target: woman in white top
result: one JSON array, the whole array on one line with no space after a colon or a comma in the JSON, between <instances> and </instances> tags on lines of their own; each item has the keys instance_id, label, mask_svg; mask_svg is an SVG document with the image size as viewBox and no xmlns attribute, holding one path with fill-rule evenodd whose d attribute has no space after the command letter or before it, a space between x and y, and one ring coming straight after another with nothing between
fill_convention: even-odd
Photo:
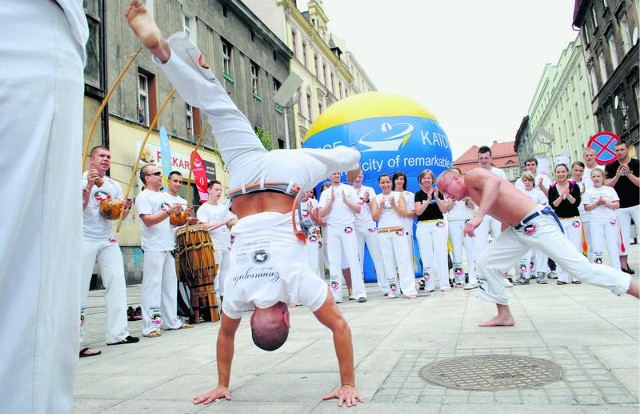
<instances>
[{"instance_id":1,"label":"woman in white top","mask_svg":"<svg viewBox=\"0 0 640 414\"><path fill-rule=\"evenodd\" d=\"M537 283L547 284L545 275L548 271L547 257L544 253L531 249L520 259L519 270L519 276L515 283L522 284L528 284L530 279L534 277L534 270L537 275ZM518 187L525 195L538 204L542 206L548 205L548 200L542 191L535 186L535 178L531 172L527 171L521 177L523 188Z\"/></svg>"},{"instance_id":2,"label":"woman in white top","mask_svg":"<svg viewBox=\"0 0 640 414\"><path fill-rule=\"evenodd\" d=\"M603 259L605 242L610 260L610 266L620 271L621 267L619 255L619 233L620 233L615 210L620 206L618 194L612 187L604 186L605 174L601 168L594 168L591 173L591 178L593 182L593 187L586 190L582 203L584 207L590 214L590 227L591 239L593 246L594 263L602 263Z\"/></svg>"},{"instance_id":3,"label":"woman in white top","mask_svg":"<svg viewBox=\"0 0 640 414\"><path fill-rule=\"evenodd\" d=\"M406 233L401 219L406 215L406 203L402 194L391 190L392 186L391 177L387 174L381 174L378 180L382 193L377 195L370 204L373 219L378 221L379 242L385 274L389 283L390 292L387 298L396 298L400 293L397 287L396 268L399 276L400 289L410 300L417 297L414 279L414 274L411 264L411 258L406 240Z\"/></svg>"},{"instance_id":4,"label":"woman in white top","mask_svg":"<svg viewBox=\"0 0 640 414\"><path fill-rule=\"evenodd\" d=\"M402 194L405 200L406 206L406 212L402 218L403 224L406 234L406 239L411 257L411 263L414 273L417 272L417 260L415 259L414 242L414 232L413 228L416 215L414 209L415 194L412 192L407 190L407 177L405 173L401 171L397 171L392 177L392 184L391 191L396 191Z\"/></svg>"}]
</instances>

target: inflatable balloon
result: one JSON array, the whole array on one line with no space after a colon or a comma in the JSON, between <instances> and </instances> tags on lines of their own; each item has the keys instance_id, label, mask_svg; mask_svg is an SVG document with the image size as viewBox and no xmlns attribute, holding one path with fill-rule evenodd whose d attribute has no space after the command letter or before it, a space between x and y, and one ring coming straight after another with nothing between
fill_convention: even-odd
<instances>
[{"instance_id":1,"label":"inflatable balloon","mask_svg":"<svg viewBox=\"0 0 640 414\"><path fill-rule=\"evenodd\" d=\"M330 148L341 145L355 147L361 152L361 165L364 175L363 184L380 191L377 181L382 172L391 175L398 171L404 172L408 178L407 189L415 193L421 188L416 177L425 169L430 169L437 176L452 165L452 154L448 137L440 126L435 116L427 109L415 101L399 95L379 92L371 92L351 96L332 105L316 119L307 132L303 146L307 148ZM365 269L365 281L375 281L375 275Z\"/></svg>"}]
</instances>

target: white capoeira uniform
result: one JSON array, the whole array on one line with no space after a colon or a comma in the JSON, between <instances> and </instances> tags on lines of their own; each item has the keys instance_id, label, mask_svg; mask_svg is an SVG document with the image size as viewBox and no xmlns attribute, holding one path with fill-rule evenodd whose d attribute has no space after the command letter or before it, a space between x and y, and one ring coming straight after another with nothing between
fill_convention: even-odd
<instances>
[{"instance_id":1,"label":"white capoeira uniform","mask_svg":"<svg viewBox=\"0 0 640 414\"><path fill-rule=\"evenodd\" d=\"M86 315L86 302L94 267L97 259L102 281L105 287L105 298L107 313L105 339L108 344L120 342L129 336L127 313L127 295L122 252L116 239L111 220L106 219L101 216L99 211L100 203L107 199L116 200L122 200L123 194L121 187L118 183L104 175L102 187L92 186L87 206L83 212L83 241L80 322L80 343L84 338ZM83 188L87 185L87 171L83 176Z\"/></svg>"},{"instance_id":2,"label":"white capoeira uniform","mask_svg":"<svg viewBox=\"0 0 640 414\"><path fill-rule=\"evenodd\" d=\"M459 200L454 202L454 204L447 214L449 237L452 247L452 261L455 280L455 284L464 284L465 270L463 266L463 247L466 254L467 262L467 271L469 283L477 284L475 267L476 267L475 241L471 237L464 235L464 227L467 221L474 217L474 211L468 208L464 201Z\"/></svg>"},{"instance_id":3,"label":"white capoeira uniform","mask_svg":"<svg viewBox=\"0 0 640 414\"><path fill-rule=\"evenodd\" d=\"M533 277L538 273L548 273L548 258L542 252L531 249L521 257L519 265L519 271L521 280L527 280ZM524 184L522 187L518 187L526 196L537 204L544 206L548 204L547 198L542 191L535 187L528 191L524 188Z\"/></svg>"},{"instance_id":4,"label":"white capoeira uniform","mask_svg":"<svg viewBox=\"0 0 640 414\"><path fill-rule=\"evenodd\" d=\"M199 51L188 39L185 33L177 33L168 39L172 51L171 58L165 64L156 61L183 99L206 113L225 165L228 169L231 189L240 188L242 193L252 191L246 187L258 183L258 189L267 188L269 182L284 183L283 192L290 193L295 186L300 186L300 191L308 190L334 171L356 170L359 166L360 153L344 146L327 149L274 150L269 152L264 148L246 117L241 113L209 69L199 65L204 59ZM225 281L223 311L230 318L239 319L242 311L253 307L266 308L280 301L290 304L304 304L315 312L324 302L329 290L324 282L315 276L309 265L304 246L293 233L290 213L265 212L241 218L233 228L232 233L235 237L231 252L230 268ZM318 297L309 294L308 285L313 285Z\"/></svg>"},{"instance_id":5,"label":"white capoeira uniform","mask_svg":"<svg viewBox=\"0 0 640 414\"><path fill-rule=\"evenodd\" d=\"M320 259L322 247L322 240L320 232L320 227L311 220L310 216L312 211L318 207L318 201L314 198L308 198L307 200L302 202L300 206L300 215L308 226L307 237L307 242L305 243L305 247L310 266L314 274L318 276L320 279L324 280L324 276L321 272ZM297 210L295 214L298 214Z\"/></svg>"},{"instance_id":6,"label":"white capoeira uniform","mask_svg":"<svg viewBox=\"0 0 640 414\"><path fill-rule=\"evenodd\" d=\"M502 277L502 273L506 270L528 250L532 248L543 252L569 273L576 276L583 282L608 289L617 295L622 295L628 290L631 282L631 276L608 266L603 266L590 263L562 233L561 227L556 216L549 207L538 206L538 208L525 217L516 227L509 227L500 235L478 260L478 278L479 286L477 297L489 302L504 305L508 305L508 298Z\"/></svg>"},{"instance_id":7,"label":"white capoeira uniform","mask_svg":"<svg viewBox=\"0 0 640 414\"><path fill-rule=\"evenodd\" d=\"M65 413L70 411L78 360L80 293L82 229L81 177L77 168L81 165L84 88L85 45L89 34L82 1L77 0L0 2L0 114L0 168L7 176L0 185L0 192L8 197L3 201L3 227L0 238L0 313L2 320L0 339L0 413Z\"/></svg>"},{"instance_id":8,"label":"white capoeira uniform","mask_svg":"<svg viewBox=\"0 0 640 414\"><path fill-rule=\"evenodd\" d=\"M336 186L332 185L322 192L318 204L319 208L324 208L334 193L334 200L330 211L325 217L327 224L327 235L325 239L328 254L331 291L336 302L341 302L343 297L341 259L343 255L347 260L351 275L353 294L354 299L367 298L360 262L358 256L358 242L355 227L355 214L343 200L343 194L352 203L359 203L359 198L352 186L341 183Z\"/></svg>"},{"instance_id":9,"label":"white capoeira uniform","mask_svg":"<svg viewBox=\"0 0 640 414\"><path fill-rule=\"evenodd\" d=\"M418 271L416 256L414 246L414 222L415 216L411 217L402 217L403 226L405 230L407 239L406 241L408 245L409 251L411 258L411 264L414 274ZM407 213L414 211L415 193L405 190L402 193L405 200Z\"/></svg>"},{"instance_id":10,"label":"white capoeira uniform","mask_svg":"<svg viewBox=\"0 0 640 414\"><path fill-rule=\"evenodd\" d=\"M214 280L214 289L219 297L224 296L224 280L229 270L230 261L231 239L231 233L229 227L225 224L216 228L212 228L208 230L213 242L215 260L218 267L217 274ZM235 214L230 211L228 203L220 203L216 205L207 202L201 205L198 209L196 216L200 222L221 224L228 220L236 218Z\"/></svg>"},{"instance_id":11,"label":"white capoeira uniform","mask_svg":"<svg viewBox=\"0 0 640 414\"><path fill-rule=\"evenodd\" d=\"M361 271L363 271L365 252L365 243L374 265L378 287L384 295L389 293L389 286L387 278L385 274L380 248L376 222L372 219L371 211L369 205L371 200L375 198L376 194L374 189L368 186L362 186L355 190L360 200L361 212L356 214L355 225L358 244L358 252L360 263ZM363 197L367 191L369 195L369 202L365 202Z\"/></svg>"},{"instance_id":12,"label":"white capoeira uniform","mask_svg":"<svg viewBox=\"0 0 640 414\"><path fill-rule=\"evenodd\" d=\"M390 287L389 297L395 297L399 296L400 292L397 285L398 279L396 275L396 270L399 277L400 290L407 296L417 294L413 269L411 265L411 258L406 241L406 236L403 224L402 219L392 207L389 200L393 197L397 206L399 203L399 198L402 194L394 191L387 195L381 194L376 195L376 201L380 208L380 216L378 220L378 225L379 241L384 269Z\"/></svg>"},{"instance_id":13,"label":"white capoeira uniform","mask_svg":"<svg viewBox=\"0 0 640 414\"><path fill-rule=\"evenodd\" d=\"M617 219L616 211L603 205L600 205L589 212L590 216L591 224L590 228L592 245L593 249L594 263L603 264L604 250L605 244L609 255L611 268L612 267L620 271L621 265L619 254L620 238L620 231ZM619 201L619 198L614 188L603 185L597 188L593 187L586 191L581 202L582 205L594 203L602 197L608 202Z\"/></svg>"},{"instance_id":14,"label":"white capoeira uniform","mask_svg":"<svg viewBox=\"0 0 640 414\"><path fill-rule=\"evenodd\" d=\"M166 219L159 223L152 226L147 226L141 221L142 236L141 241L141 247L144 253L143 264L143 279L141 295L141 304L143 321L142 328L142 333L146 336L153 332L162 329L179 329L182 323L177 314L177 278L175 262L173 254L176 245L174 230L167 215ZM164 210L176 201L171 196L163 192L145 189L136 197L135 204L139 215L152 215Z\"/></svg>"}]
</instances>

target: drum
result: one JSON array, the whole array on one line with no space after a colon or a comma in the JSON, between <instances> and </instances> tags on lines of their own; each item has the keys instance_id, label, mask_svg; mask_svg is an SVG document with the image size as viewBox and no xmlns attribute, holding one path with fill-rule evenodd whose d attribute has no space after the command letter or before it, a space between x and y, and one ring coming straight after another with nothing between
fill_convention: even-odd
<instances>
[{"instance_id":1,"label":"drum","mask_svg":"<svg viewBox=\"0 0 640 414\"><path fill-rule=\"evenodd\" d=\"M209 233L203 225L194 225L181 228L176 231L177 248L176 253L176 267L178 279L186 283L191 290L192 304L195 314L195 322L198 323L200 306L210 309L211 321L219 321L219 316L217 302L213 285L216 269L213 244Z\"/></svg>"}]
</instances>

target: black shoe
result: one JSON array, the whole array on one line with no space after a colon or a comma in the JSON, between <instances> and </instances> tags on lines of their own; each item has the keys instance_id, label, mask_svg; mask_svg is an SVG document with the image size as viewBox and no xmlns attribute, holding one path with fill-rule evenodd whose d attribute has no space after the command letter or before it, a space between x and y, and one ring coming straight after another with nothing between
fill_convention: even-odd
<instances>
[{"instance_id":1,"label":"black shoe","mask_svg":"<svg viewBox=\"0 0 640 414\"><path fill-rule=\"evenodd\" d=\"M622 268L621 270L626 273L631 275L635 274L635 271L629 267L625 268Z\"/></svg>"},{"instance_id":2,"label":"black shoe","mask_svg":"<svg viewBox=\"0 0 640 414\"><path fill-rule=\"evenodd\" d=\"M124 339L118 342L114 343L107 343L108 346L114 345L127 344L135 343L139 342L140 339L138 337L134 337L129 335Z\"/></svg>"},{"instance_id":3,"label":"black shoe","mask_svg":"<svg viewBox=\"0 0 640 414\"><path fill-rule=\"evenodd\" d=\"M127 310L128 321L134 321L134 310L130 305Z\"/></svg>"}]
</instances>

